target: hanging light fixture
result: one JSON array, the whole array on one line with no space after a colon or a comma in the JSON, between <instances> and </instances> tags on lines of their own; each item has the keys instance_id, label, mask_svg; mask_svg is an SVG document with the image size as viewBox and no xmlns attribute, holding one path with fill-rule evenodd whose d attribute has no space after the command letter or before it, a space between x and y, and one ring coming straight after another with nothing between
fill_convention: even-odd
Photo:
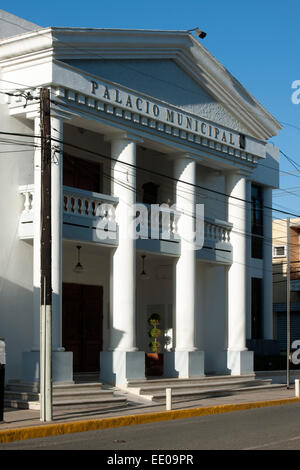
<instances>
[{"instance_id":1,"label":"hanging light fixture","mask_svg":"<svg viewBox=\"0 0 300 470\"><path fill-rule=\"evenodd\" d=\"M77 258L77 263L75 267L74 268L74 272L78 274L82 273L84 270L84 269L80 261L80 250L82 247L80 246L78 246L76 247L78 251Z\"/></svg>"},{"instance_id":2,"label":"hanging light fixture","mask_svg":"<svg viewBox=\"0 0 300 470\"><path fill-rule=\"evenodd\" d=\"M145 261L146 255L141 255L142 261L142 271L140 275L140 276L142 280L147 280L151 277L145 272Z\"/></svg>"}]
</instances>

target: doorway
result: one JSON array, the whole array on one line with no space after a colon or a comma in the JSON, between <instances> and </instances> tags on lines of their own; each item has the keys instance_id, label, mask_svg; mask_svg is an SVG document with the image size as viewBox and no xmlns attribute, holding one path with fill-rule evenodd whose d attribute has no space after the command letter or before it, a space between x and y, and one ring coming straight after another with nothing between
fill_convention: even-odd
<instances>
[{"instance_id":1,"label":"doorway","mask_svg":"<svg viewBox=\"0 0 300 470\"><path fill-rule=\"evenodd\" d=\"M79 284L63 283L62 310L62 344L65 349L73 352L73 373L90 372L98 372L100 369L100 352L102 348L103 300L103 287Z\"/></svg>"}]
</instances>

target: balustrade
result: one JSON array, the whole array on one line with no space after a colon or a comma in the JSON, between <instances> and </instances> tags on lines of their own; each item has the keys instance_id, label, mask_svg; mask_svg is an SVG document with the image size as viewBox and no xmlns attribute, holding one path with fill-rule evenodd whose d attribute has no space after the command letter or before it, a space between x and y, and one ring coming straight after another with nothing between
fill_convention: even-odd
<instances>
[{"instance_id":1,"label":"balustrade","mask_svg":"<svg viewBox=\"0 0 300 470\"><path fill-rule=\"evenodd\" d=\"M110 222L115 220L115 212L118 202L118 198L107 195L85 191L78 189L64 186L63 209L64 217L79 218L99 220L99 218L104 222ZM173 206L163 205L152 206L144 205L147 211L146 219L142 214L140 220L142 226L147 225L146 238L158 238L164 240L179 241L178 228L178 219L180 214L174 210ZM204 245L213 245L220 242L230 244L230 238L232 227L230 223L221 220L205 218L204 225ZM20 222L24 224L33 221L34 203L34 185L25 185L19 187L19 192L23 197L23 208Z\"/></svg>"}]
</instances>

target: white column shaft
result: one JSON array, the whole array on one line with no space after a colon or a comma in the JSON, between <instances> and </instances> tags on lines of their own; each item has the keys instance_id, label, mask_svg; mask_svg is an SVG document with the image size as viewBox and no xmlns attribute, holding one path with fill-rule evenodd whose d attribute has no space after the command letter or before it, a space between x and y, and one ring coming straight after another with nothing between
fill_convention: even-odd
<instances>
[{"instance_id":1,"label":"white column shaft","mask_svg":"<svg viewBox=\"0 0 300 470\"><path fill-rule=\"evenodd\" d=\"M113 256L112 264L113 274L113 323L111 333L111 349L122 351L136 351L136 252L133 225L133 214L132 210L136 200L136 143L128 140L120 138L112 141L111 147L113 162L112 167L113 189L113 195L119 198L119 202L116 211L116 219L118 224L119 238L118 246Z\"/></svg>"},{"instance_id":2,"label":"white column shaft","mask_svg":"<svg viewBox=\"0 0 300 470\"><path fill-rule=\"evenodd\" d=\"M62 237L63 215L63 144L52 140L52 166L51 185L52 197L51 201L52 205L51 211L52 221L52 226L51 230L52 236L52 333L53 349L60 349L62 342L62 279ZM51 117L51 137L62 142L63 138L63 119L56 117Z\"/></svg>"},{"instance_id":3,"label":"white column shaft","mask_svg":"<svg viewBox=\"0 0 300 470\"><path fill-rule=\"evenodd\" d=\"M233 262L228 271L228 350L235 351L241 351L246 350L246 301L247 297L246 290L247 286L246 281L247 249L247 238L246 233L247 229L246 216L246 177L236 174L231 174L226 176L226 193L231 196L228 199L228 221L233 224L231 235L231 242L233 249Z\"/></svg>"},{"instance_id":4,"label":"white column shaft","mask_svg":"<svg viewBox=\"0 0 300 470\"><path fill-rule=\"evenodd\" d=\"M175 176L178 181L176 185L176 209L182 212L180 219L180 226L179 230L181 238L181 254L176 264L176 351L195 351L195 316L196 294L196 254L194 242L195 224L195 208L196 200L195 187L191 186L196 183L196 162L188 158L181 158L176 160L175 167Z\"/></svg>"}]
</instances>

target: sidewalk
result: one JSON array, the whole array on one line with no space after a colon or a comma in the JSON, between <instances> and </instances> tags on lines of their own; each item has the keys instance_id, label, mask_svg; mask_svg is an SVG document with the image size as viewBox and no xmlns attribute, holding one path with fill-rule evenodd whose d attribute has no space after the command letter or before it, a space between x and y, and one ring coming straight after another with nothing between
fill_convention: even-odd
<instances>
[{"instance_id":1,"label":"sidewalk","mask_svg":"<svg viewBox=\"0 0 300 470\"><path fill-rule=\"evenodd\" d=\"M238 394L198 400L185 400L172 404L172 411L166 411L166 405L140 402L134 396L128 396L128 406L111 407L100 410L95 408L85 409L66 409L54 408L52 423L45 423L40 421L40 412L36 410L25 410L8 408L4 409L4 422L0 423L0 443L45 436L85 431L106 428L173 419L186 418L196 416L214 414L261 407L283 405L299 401L300 408L300 399L295 397L295 392L294 388L287 389L284 387L280 389L242 392Z\"/></svg>"}]
</instances>

